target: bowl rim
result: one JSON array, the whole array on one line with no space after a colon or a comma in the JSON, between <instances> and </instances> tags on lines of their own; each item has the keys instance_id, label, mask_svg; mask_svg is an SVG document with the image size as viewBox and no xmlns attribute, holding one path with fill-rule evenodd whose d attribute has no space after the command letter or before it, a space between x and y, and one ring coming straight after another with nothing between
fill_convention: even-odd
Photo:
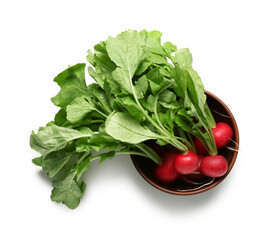
<instances>
[{"instance_id":1,"label":"bowl rim","mask_svg":"<svg viewBox=\"0 0 273 240\"><path fill-rule=\"evenodd\" d=\"M198 188L191 190L184 190L182 191L169 189L166 187L160 185L156 182L149 178L142 170L137 163L136 156L132 155L130 155L133 164L141 176L150 184L156 188L164 192L176 195L192 195L204 192L209 190L213 188L219 184L225 179L232 169L235 163L238 154L239 146L239 132L237 124L235 119L232 113L225 103L219 98L217 96L206 90L205 89L205 94L211 97L221 104L223 107L227 112L229 116L233 126L235 142L237 143L235 146L235 150L237 150L233 152L232 158L229 164L227 172L225 175L217 179L217 181L198 189Z\"/></svg>"}]
</instances>

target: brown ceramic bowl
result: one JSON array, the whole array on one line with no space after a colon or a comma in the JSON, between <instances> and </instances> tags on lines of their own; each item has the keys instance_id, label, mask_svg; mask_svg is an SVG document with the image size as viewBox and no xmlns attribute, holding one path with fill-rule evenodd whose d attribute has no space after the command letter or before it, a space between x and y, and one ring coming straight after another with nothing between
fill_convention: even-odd
<instances>
[{"instance_id":1,"label":"brown ceramic bowl","mask_svg":"<svg viewBox=\"0 0 273 240\"><path fill-rule=\"evenodd\" d=\"M218 151L218 154L223 155L227 159L228 163L228 171L224 176L214 179L210 184L196 185L189 184L184 181L179 181L172 185L164 185L159 182L154 178L153 173L155 166L156 166L154 162L144 157L139 156L131 155L132 162L141 176L149 183L156 188L163 191L171 194L180 195L191 195L199 193L204 192L214 187L224 180L231 170L235 162L239 148L239 134L237 125L235 120L231 112L227 106L217 97L210 92L206 91L207 98L207 102L215 119L216 122L224 122L230 125L233 129L234 133L233 140L227 146L235 150L231 150L227 148L223 148ZM211 181L210 179L207 179L207 183Z\"/></svg>"}]
</instances>

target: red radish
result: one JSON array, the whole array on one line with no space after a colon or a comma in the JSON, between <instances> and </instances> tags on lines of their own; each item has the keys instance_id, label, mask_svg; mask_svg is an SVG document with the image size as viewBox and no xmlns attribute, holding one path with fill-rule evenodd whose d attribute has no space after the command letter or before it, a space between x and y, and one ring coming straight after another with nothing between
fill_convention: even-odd
<instances>
[{"instance_id":1,"label":"red radish","mask_svg":"<svg viewBox=\"0 0 273 240\"><path fill-rule=\"evenodd\" d=\"M194 152L190 151L187 152L189 153L183 154L179 153L175 156L174 163L174 167L177 172L181 174L190 174L194 172L195 172L198 167L199 161L198 157Z\"/></svg>"},{"instance_id":2,"label":"red radish","mask_svg":"<svg viewBox=\"0 0 273 240\"><path fill-rule=\"evenodd\" d=\"M205 175L211 177L220 177L226 174L228 168L228 164L226 158L220 155L215 155L211 156L205 156L201 164L201 172Z\"/></svg>"},{"instance_id":3,"label":"red radish","mask_svg":"<svg viewBox=\"0 0 273 240\"><path fill-rule=\"evenodd\" d=\"M213 134L215 139L216 145L218 149L223 147L227 145L230 141L231 138L232 140L233 135L233 131L231 127L227 124L222 122L218 123L217 123L215 128L212 129Z\"/></svg>"},{"instance_id":4,"label":"red radish","mask_svg":"<svg viewBox=\"0 0 273 240\"><path fill-rule=\"evenodd\" d=\"M207 155L208 153L206 149L202 143L198 138L194 138L194 143L196 150L197 153L200 154Z\"/></svg>"},{"instance_id":5,"label":"red radish","mask_svg":"<svg viewBox=\"0 0 273 240\"><path fill-rule=\"evenodd\" d=\"M196 172L200 172L201 170L201 163L203 160L205 156L200 154L197 155L199 160L198 167L196 170Z\"/></svg>"},{"instance_id":6,"label":"red radish","mask_svg":"<svg viewBox=\"0 0 273 240\"><path fill-rule=\"evenodd\" d=\"M212 129L212 131L215 141L217 148L218 149L219 149L225 146L229 143L233 136L233 131L231 127L227 124L223 122L219 122L221 123L217 123L215 128ZM206 149L202 143L198 138L194 138L194 143L197 153L206 155L208 153Z\"/></svg>"},{"instance_id":7,"label":"red radish","mask_svg":"<svg viewBox=\"0 0 273 240\"><path fill-rule=\"evenodd\" d=\"M205 156L199 154L198 157L199 160L198 167L193 173L188 175L188 178L192 180L203 180L205 176L201 173L201 163Z\"/></svg>"},{"instance_id":8,"label":"red radish","mask_svg":"<svg viewBox=\"0 0 273 240\"><path fill-rule=\"evenodd\" d=\"M171 184L175 182L179 178L179 174L175 171L174 166L174 159L177 153L173 152L169 152L165 154L164 155L162 159L162 165L156 167L154 171L154 175L156 179L160 182L164 184Z\"/></svg>"}]
</instances>

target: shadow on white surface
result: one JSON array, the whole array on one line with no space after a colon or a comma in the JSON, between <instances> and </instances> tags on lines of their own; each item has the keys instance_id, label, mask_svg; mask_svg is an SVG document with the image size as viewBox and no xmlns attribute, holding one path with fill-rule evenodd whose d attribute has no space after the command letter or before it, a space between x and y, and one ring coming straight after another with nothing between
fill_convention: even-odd
<instances>
[{"instance_id":1,"label":"shadow on white surface","mask_svg":"<svg viewBox=\"0 0 273 240\"><path fill-rule=\"evenodd\" d=\"M221 193L225 190L225 186L229 179L228 177L222 182L214 188L206 192L189 196L179 196L166 193L157 189L152 186L141 177L135 168L129 156L123 155L99 164L95 162L92 163L89 170L84 174L84 180L87 185L87 189L85 195L82 200L80 205L84 205L88 202L97 201L99 202L99 199L92 199L99 192L101 193L105 191L106 196L107 195L115 194L118 189L119 194L138 194L140 199L147 199L147 205L152 205L153 208L158 208L158 210L181 214L194 212L207 207L207 205L212 204ZM47 185L51 186L51 180L41 169L36 173L42 181ZM122 195L119 196L122 200ZM131 189L127 189L128 186Z\"/></svg>"},{"instance_id":2,"label":"shadow on white surface","mask_svg":"<svg viewBox=\"0 0 273 240\"><path fill-rule=\"evenodd\" d=\"M52 182L50 178L46 175L44 171L40 169L40 170L37 171L37 174L42 181L47 184L51 186L51 182Z\"/></svg>"},{"instance_id":3,"label":"shadow on white surface","mask_svg":"<svg viewBox=\"0 0 273 240\"><path fill-rule=\"evenodd\" d=\"M107 181L107 185L109 184L114 185L122 183L124 181L129 181L131 189L127 192L133 191L137 191L136 195L137 194L141 194L140 198L145 198L148 200L148 204L152 204L154 208L156 206L161 210L165 210L169 212L187 212L196 211L197 209L204 208L209 204L213 204L213 201L225 190L225 186L228 181L228 177L222 182L214 188L206 192L194 195L188 196L180 196L176 195L168 194L157 189L152 186L141 177L135 168L129 156L119 156L109 161L99 164L95 163L89 170L85 176L85 181L88 187L87 192L90 188L90 194L92 194L92 188L101 187L106 187L102 181ZM121 186L113 186L111 187L119 189ZM124 192L128 191L124 188ZM133 186L136 189L132 189Z\"/></svg>"},{"instance_id":4,"label":"shadow on white surface","mask_svg":"<svg viewBox=\"0 0 273 240\"><path fill-rule=\"evenodd\" d=\"M178 213L185 212L183 213L195 211L199 209L204 208L209 204L213 204L213 202L216 198L222 191L224 187L224 182L221 183L213 189L209 190L209 191L194 195L184 196L169 194L159 190L155 188L147 182L140 176L136 169L136 174L134 174L135 185L139 190L139 192L142 192L144 196L152 202L157 205L160 210L165 210L169 212L180 212Z\"/></svg>"}]
</instances>

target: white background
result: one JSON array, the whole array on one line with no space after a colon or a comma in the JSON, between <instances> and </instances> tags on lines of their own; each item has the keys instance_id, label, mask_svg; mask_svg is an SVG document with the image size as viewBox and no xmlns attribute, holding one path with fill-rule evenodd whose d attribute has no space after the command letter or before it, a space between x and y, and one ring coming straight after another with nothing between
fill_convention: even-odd
<instances>
[{"instance_id":1,"label":"white background","mask_svg":"<svg viewBox=\"0 0 273 240\"><path fill-rule=\"evenodd\" d=\"M0 1L0 66L1 70L0 101L1 156L0 239L16 239L169 239L260 239L272 239L272 199L272 170L273 166L272 149L272 123L273 39L272 30L273 18L271 1L209 1L175 1L171 0L105 1L18 1ZM50 98L56 95L60 88L51 80L68 66L80 62L85 62L86 51L100 41L129 28L139 30L143 29L152 30L157 29L163 33L163 41L171 41L180 48L189 47L193 55L194 67L199 73L206 88L224 101L234 114L240 130L240 151L235 166L227 178L213 190L197 195L188 197L169 195L153 188L140 177L127 156L119 157L99 165L95 162L85 177L87 188L86 193L79 206L75 211L50 201L51 183L30 160L38 155L29 148L29 134L34 130L52 120L58 109L51 103Z\"/></svg>"}]
</instances>

